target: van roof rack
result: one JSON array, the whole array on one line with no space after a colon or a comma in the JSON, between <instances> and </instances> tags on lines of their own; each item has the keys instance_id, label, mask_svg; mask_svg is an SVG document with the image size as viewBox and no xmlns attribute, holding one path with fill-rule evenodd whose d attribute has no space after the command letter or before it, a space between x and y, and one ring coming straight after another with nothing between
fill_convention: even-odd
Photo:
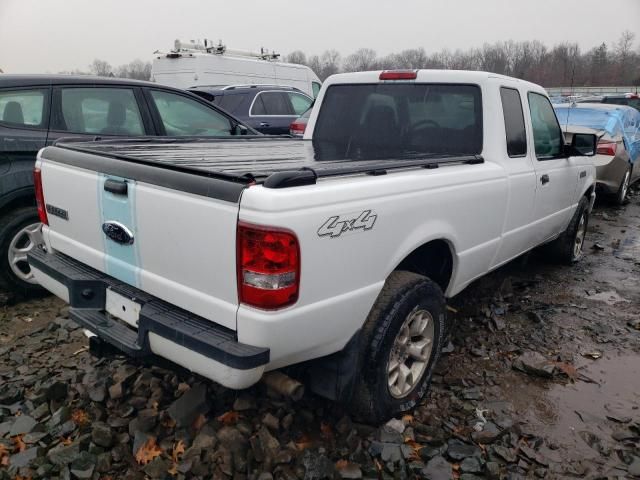
<instances>
[{"instance_id":1,"label":"van roof rack","mask_svg":"<svg viewBox=\"0 0 640 480\"><path fill-rule=\"evenodd\" d=\"M235 85L229 85L222 87L222 90L230 90L242 88L248 88L269 87L284 89L299 90L298 88L291 86L286 86L274 84L239 84Z\"/></svg>"}]
</instances>

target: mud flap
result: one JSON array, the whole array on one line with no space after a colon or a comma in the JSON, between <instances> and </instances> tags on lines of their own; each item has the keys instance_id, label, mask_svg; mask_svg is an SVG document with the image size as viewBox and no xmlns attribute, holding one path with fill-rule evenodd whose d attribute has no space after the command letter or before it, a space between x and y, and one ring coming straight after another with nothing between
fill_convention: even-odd
<instances>
[{"instance_id":1,"label":"mud flap","mask_svg":"<svg viewBox=\"0 0 640 480\"><path fill-rule=\"evenodd\" d=\"M360 368L362 344L362 336L359 329L346 345L344 349L331 355L309 362L307 371L305 384L313 393L330 400L343 403L348 402L351 398Z\"/></svg>"}]
</instances>

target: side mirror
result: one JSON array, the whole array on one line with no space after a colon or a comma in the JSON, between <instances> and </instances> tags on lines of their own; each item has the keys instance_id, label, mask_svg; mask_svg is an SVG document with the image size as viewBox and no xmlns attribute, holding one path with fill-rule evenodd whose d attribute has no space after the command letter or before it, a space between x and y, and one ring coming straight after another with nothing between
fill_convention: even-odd
<instances>
[{"instance_id":1,"label":"side mirror","mask_svg":"<svg viewBox=\"0 0 640 480\"><path fill-rule=\"evenodd\" d=\"M565 146L567 156L586 156L590 157L595 155L597 150L598 138L596 134L580 133L574 133L570 144Z\"/></svg>"},{"instance_id":2,"label":"side mirror","mask_svg":"<svg viewBox=\"0 0 640 480\"><path fill-rule=\"evenodd\" d=\"M248 128L245 126L240 124L236 124L234 128L234 135L247 135L248 133Z\"/></svg>"}]
</instances>

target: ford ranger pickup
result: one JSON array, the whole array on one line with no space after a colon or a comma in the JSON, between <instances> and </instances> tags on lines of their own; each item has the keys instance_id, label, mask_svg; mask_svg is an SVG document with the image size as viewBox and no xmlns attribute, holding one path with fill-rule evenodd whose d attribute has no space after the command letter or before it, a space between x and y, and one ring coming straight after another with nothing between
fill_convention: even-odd
<instances>
[{"instance_id":1,"label":"ford ranger pickup","mask_svg":"<svg viewBox=\"0 0 640 480\"><path fill-rule=\"evenodd\" d=\"M68 140L40 150L34 175L44 246L28 254L30 265L40 284L70 304L70 318L103 340L133 357L160 356L232 389L243 389L259 381L266 371L302 364L310 390L329 398L348 402L360 417L376 421L413 407L426 392L448 328L445 301L488 272L541 244L562 263L579 260L594 198L595 170L589 157L595 153L597 137L585 133L564 136L544 89L532 83L483 72L425 71L362 72L336 75L325 81L309 119L304 139L240 138L224 140L138 139L83 142Z\"/></svg>"}]
</instances>

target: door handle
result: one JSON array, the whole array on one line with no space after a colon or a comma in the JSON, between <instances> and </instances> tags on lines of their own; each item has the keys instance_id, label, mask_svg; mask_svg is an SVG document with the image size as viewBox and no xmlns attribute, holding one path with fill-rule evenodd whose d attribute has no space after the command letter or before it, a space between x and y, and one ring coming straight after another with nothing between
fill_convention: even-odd
<instances>
[{"instance_id":1,"label":"door handle","mask_svg":"<svg viewBox=\"0 0 640 480\"><path fill-rule=\"evenodd\" d=\"M127 195L128 188L127 187L127 182L113 179L106 179L104 185L104 190L117 195Z\"/></svg>"},{"instance_id":2,"label":"door handle","mask_svg":"<svg viewBox=\"0 0 640 480\"><path fill-rule=\"evenodd\" d=\"M269 123L265 122L260 122L260 127L269 127L270 125Z\"/></svg>"},{"instance_id":3,"label":"door handle","mask_svg":"<svg viewBox=\"0 0 640 480\"><path fill-rule=\"evenodd\" d=\"M540 178L542 185L549 183L550 179L548 174L543 174Z\"/></svg>"}]
</instances>

